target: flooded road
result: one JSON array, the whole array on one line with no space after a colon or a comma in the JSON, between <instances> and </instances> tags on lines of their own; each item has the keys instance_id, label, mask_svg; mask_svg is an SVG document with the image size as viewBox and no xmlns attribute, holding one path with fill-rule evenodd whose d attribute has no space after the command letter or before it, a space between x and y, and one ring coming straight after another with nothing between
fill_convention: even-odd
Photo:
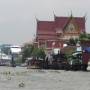
<instances>
[{"instance_id":1,"label":"flooded road","mask_svg":"<svg viewBox=\"0 0 90 90\"><path fill-rule=\"evenodd\" d=\"M14 67L16 68L8 67L0 67L0 90L90 90L90 72L88 71L89 72L76 71L72 71L56 70L40 70L32 69L28 69L24 67Z\"/></svg>"}]
</instances>

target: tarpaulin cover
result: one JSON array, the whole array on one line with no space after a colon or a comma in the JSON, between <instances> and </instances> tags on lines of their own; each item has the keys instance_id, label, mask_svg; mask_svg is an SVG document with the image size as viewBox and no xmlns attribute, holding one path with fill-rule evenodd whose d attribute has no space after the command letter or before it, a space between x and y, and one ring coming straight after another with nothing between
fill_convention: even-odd
<instances>
[{"instance_id":1,"label":"tarpaulin cover","mask_svg":"<svg viewBox=\"0 0 90 90\"><path fill-rule=\"evenodd\" d=\"M90 47L85 47L82 49L86 52L90 53Z\"/></svg>"}]
</instances>

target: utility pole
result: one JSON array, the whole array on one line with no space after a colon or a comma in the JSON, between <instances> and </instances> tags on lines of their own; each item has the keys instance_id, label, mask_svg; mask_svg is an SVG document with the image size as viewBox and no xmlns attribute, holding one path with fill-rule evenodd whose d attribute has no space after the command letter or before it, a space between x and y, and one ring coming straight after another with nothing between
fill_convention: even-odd
<instances>
[{"instance_id":1,"label":"utility pole","mask_svg":"<svg viewBox=\"0 0 90 90\"><path fill-rule=\"evenodd\" d=\"M15 67L14 55L15 54L11 53L11 66L14 67Z\"/></svg>"}]
</instances>

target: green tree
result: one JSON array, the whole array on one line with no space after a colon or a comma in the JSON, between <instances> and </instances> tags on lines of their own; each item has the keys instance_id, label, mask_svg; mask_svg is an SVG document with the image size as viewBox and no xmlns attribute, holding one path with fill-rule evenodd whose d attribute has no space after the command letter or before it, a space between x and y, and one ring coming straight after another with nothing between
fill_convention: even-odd
<instances>
[{"instance_id":1,"label":"green tree","mask_svg":"<svg viewBox=\"0 0 90 90\"><path fill-rule=\"evenodd\" d=\"M1 45L1 51L6 54L9 55L11 54L10 45L6 44L2 44L4 45Z\"/></svg>"},{"instance_id":2,"label":"green tree","mask_svg":"<svg viewBox=\"0 0 90 90\"><path fill-rule=\"evenodd\" d=\"M32 54L34 47L32 44L25 44L22 49L22 62L25 62L26 58L30 57Z\"/></svg>"},{"instance_id":3,"label":"green tree","mask_svg":"<svg viewBox=\"0 0 90 90\"><path fill-rule=\"evenodd\" d=\"M25 62L26 58L33 56L33 57L38 59L39 58L44 59L45 57L45 53L43 48L39 48L32 46L34 45L29 44L25 44L23 48L22 49L22 62Z\"/></svg>"},{"instance_id":4,"label":"green tree","mask_svg":"<svg viewBox=\"0 0 90 90\"><path fill-rule=\"evenodd\" d=\"M81 34L79 38L79 40L86 40L84 41L90 40L90 34Z\"/></svg>"},{"instance_id":5,"label":"green tree","mask_svg":"<svg viewBox=\"0 0 90 90\"><path fill-rule=\"evenodd\" d=\"M90 34L88 34L87 37L90 41Z\"/></svg>"},{"instance_id":6,"label":"green tree","mask_svg":"<svg viewBox=\"0 0 90 90\"><path fill-rule=\"evenodd\" d=\"M79 36L79 40L84 40L86 38L86 34L82 34Z\"/></svg>"},{"instance_id":7,"label":"green tree","mask_svg":"<svg viewBox=\"0 0 90 90\"><path fill-rule=\"evenodd\" d=\"M39 58L44 59L45 57L45 53L43 48L34 48L33 53L32 51L32 56L38 59Z\"/></svg>"},{"instance_id":8,"label":"green tree","mask_svg":"<svg viewBox=\"0 0 90 90\"><path fill-rule=\"evenodd\" d=\"M76 44L76 40L72 38L70 38L68 44L72 46L75 46Z\"/></svg>"},{"instance_id":9,"label":"green tree","mask_svg":"<svg viewBox=\"0 0 90 90\"><path fill-rule=\"evenodd\" d=\"M38 57L43 58L41 59L45 59L46 54L45 53L44 49L42 48L40 48L38 53Z\"/></svg>"}]
</instances>

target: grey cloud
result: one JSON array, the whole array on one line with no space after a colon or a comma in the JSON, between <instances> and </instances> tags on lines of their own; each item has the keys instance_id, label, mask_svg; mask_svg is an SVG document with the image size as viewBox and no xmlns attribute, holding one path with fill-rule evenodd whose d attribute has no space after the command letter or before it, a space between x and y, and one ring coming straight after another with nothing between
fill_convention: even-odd
<instances>
[{"instance_id":1,"label":"grey cloud","mask_svg":"<svg viewBox=\"0 0 90 90\"><path fill-rule=\"evenodd\" d=\"M53 11L54 11L56 15L61 16L69 16L72 9L72 11L74 16L84 16L86 12L87 13L87 17L86 28L88 33L90 28L89 22L90 24L90 11L89 13L90 5L89 7L90 0L0 0L0 43L10 43L21 44L25 42L31 41L34 37L34 35L36 31L36 26L35 15L38 19L43 20L53 20Z\"/></svg>"}]
</instances>

